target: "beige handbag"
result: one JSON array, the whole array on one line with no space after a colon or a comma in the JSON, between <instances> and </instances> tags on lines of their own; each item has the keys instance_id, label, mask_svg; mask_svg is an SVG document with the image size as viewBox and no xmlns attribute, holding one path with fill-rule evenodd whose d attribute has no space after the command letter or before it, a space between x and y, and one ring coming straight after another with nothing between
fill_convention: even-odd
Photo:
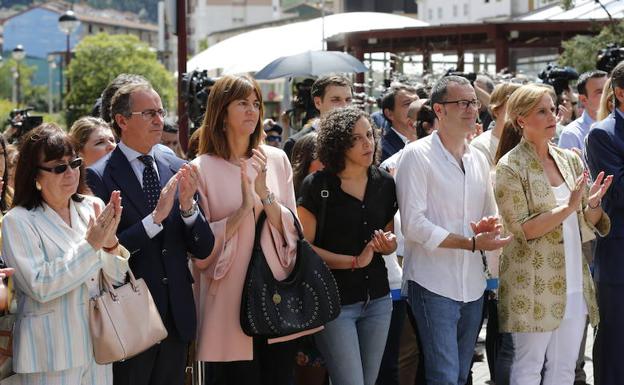
<instances>
[{"instance_id":1,"label":"beige handbag","mask_svg":"<svg viewBox=\"0 0 624 385\"><path fill-rule=\"evenodd\" d=\"M148 349L167 337L167 332L147 286L143 279L136 279L130 270L128 270L129 282L115 289L107 277L101 269L99 277L100 285L100 295L90 299L89 314L89 324L94 350L95 361L99 364L106 364L130 358Z\"/></svg>"}]
</instances>

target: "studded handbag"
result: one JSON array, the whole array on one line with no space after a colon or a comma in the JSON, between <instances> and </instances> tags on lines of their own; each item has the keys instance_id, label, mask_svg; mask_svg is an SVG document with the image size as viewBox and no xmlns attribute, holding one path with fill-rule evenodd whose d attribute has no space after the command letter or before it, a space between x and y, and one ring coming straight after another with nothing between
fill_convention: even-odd
<instances>
[{"instance_id":1,"label":"studded handbag","mask_svg":"<svg viewBox=\"0 0 624 385\"><path fill-rule=\"evenodd\" d=\"M304 238L300 224L295 216L295 224L298 235L296 258L294 268L287 278L281 281L276 280L265 258L260 242L260 236L267 216L263 210L258 219L253 250L244 285L240 317L242 330L249 336L272 338L280 337L319 327L336 318L340 311L340 298L338 288L333 275L327 265Z\"/></svg>"}]
</instances>

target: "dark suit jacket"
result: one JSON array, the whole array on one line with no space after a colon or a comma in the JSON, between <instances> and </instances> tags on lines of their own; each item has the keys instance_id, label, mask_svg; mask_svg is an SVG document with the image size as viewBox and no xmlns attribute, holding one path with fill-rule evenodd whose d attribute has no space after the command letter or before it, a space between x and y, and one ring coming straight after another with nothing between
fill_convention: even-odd
<instances>
[{"instance_id":1,"label":"dark suit jacket","mask_svg":"<svg viewBox=\"0 0 624 385\"><path fill-rule=\"evenodd\" d=\"M608 117L594 126L590 131L588 135L586 150L588 165L594 179L601 170L607 175L613 174L614 178L611 186L602 199L602 207L611 219L611 231L605 238L598 238L594 257L595 279L599 282L609 284L624 284L624 260L621 255L624 247L624 120L619 113L615 112Z\"/></svg>"},{"instance_id":2,"label":"dark suit jacket","mask_svg":"<svg viewBox=\"0 0 624 385\"><path fill-rule=\"evenodd\" d=\"M193 226L186 226L181 217L177 198L169 215L163 222L163 230L153 238L149 238L141 221L148 215L149 211L142 188L128 160L121 150L117 148L87 170L87 183L95 195L108 202L112 190L121 190L123 212L117 235L121 244L131 252L130 267L137 278L144 278L163 320L169 310L180 337L187 342L195 338L196 326L196 314L192 288L193 279L188 267L188 252L196 258L204 259L211 253L214 243L213 233L202 215L198 216ZM154 153L161 185L163 187L185 162L174 155L163 151L156 145Z\"/></svg>"},{"instance_id":3,"label":"dark suit jacket","mask_svg":"<svg viewBox=\"0 0 624 385\"><path fill-rule=\"evenodd\" d=\"M394 130L388 127L384 131L381 138L382 156L381 160L382 162L397 152L404 148L405 144L404 142L398 135Z\"/></svg>"},{"instance_id":4,"label":"dark suit jacket","mask_svg":"<svg viewBox=\"0 0 624 385\"><path fill-rule=\"evenodd\" d=\"M283 146L283 150L287 155L288 159L292 162L292 152L294 145L298 139L316 130L316 125L319 125L317 120L315 125L311 124L296 133L286 140Z\"/></svg>"}]
</instances>

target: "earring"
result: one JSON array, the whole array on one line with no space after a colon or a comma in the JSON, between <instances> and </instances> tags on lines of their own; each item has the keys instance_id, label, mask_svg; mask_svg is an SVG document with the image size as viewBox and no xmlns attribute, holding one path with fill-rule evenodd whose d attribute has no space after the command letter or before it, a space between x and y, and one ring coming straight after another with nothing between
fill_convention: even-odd
<instances>
[{"instance_id":1,"label":"earring","mask_svg":"<svg viewBox=\"0 0 624 385\"><path fill-rule=\"evenodd\" d=\"M38 191L41 191L42 189L42 188L41 184L37 181L35 181L35 186Z\"/></svg>"}]
</instances>

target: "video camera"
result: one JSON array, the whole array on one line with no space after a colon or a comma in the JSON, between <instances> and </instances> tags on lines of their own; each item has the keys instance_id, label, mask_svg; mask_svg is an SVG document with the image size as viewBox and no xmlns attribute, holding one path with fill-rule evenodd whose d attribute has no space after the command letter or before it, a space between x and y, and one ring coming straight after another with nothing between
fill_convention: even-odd
<instances>
[{"instance_id":1,"label":"video camera","mask_svg":"<svg viewBox=\"0 0 624 385\"><path fill-rule=\"evenodd\" d=\"M23 109L13 109L10 113L9 117L6 121L15 129L15 133L10 140L10 142L17 140L24 134L43 123L43 116L32 116L28 113L35 109L32 107L28 107Z\"/></svg>"},{"instance_id":2,"label":"video camera","mask_svg":"<svg viewBox=\"0 0 624 385\"><path fill-rule=\"evenodd\" d=\"M617 44L609 44L605 49L601 49L598 54L596 66L597 69L610 73L620 61L624 60L624 48L622 48Z\"/></svg>"},{"instance_id":3,"label":"video camera","mask_svg":"<svg viewBox=\"0 0 624 385\"><path fill-rule=\"evenodd\" d=\"M457 71L456 70L455 68L450 68L444 75L444 77L449 76L457 76L465 78L471 82L472 83L476 80L477 74L475 73L469 73Z\"/></svg>"},{"instance_id":4,"label":"video camera","mask_svg":"<svg viewBox=\"0 0 624 385\"><path fill-rule=\"evenodd\" d=\"M578 72L573 68L569 67L560 67L552 64L548 64L547 66L538 76L544 83L553 87L557 96L561 95L564 90L568 89L569 85L569 81L573 80L577 80L579 76Z\"/></svg>"},{"instance_id":5,"label":"video camera","mask_svg":"<svg viewBox=\"0 0 624 385\"><path fill-rule=\"evenodd\" d=\"M210 92L210 88L215 84L216 79L209 77L206 70L200 71L196 70L182 75L182 97L188 107L188 116L192 123L193 127L192 131L201 125L206 110L207 100Z\"/></svg>"}]
</instances>

